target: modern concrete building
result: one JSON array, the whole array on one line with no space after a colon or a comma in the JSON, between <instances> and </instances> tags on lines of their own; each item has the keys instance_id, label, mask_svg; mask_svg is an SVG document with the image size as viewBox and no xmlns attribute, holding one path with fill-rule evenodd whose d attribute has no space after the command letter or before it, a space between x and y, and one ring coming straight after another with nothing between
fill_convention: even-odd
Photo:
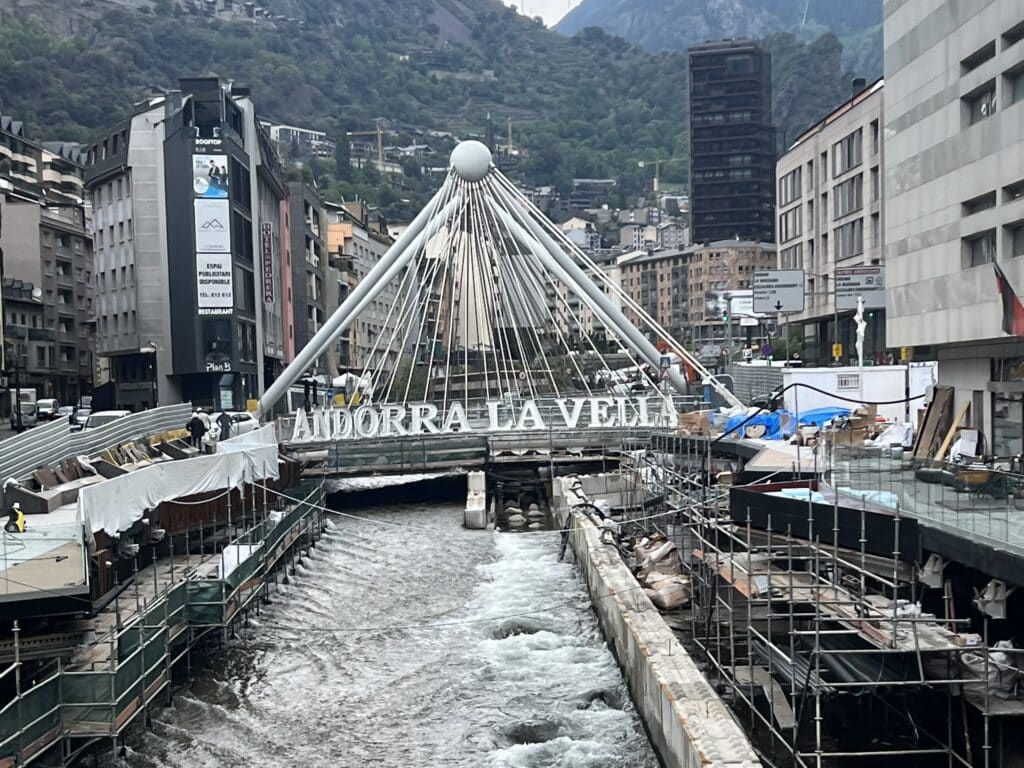
<instances>
[{"instance_id":1,"label":"modern concrete building","mask_svg":"<svg viewBox=\"0 0 1024 768\"><path fill-rule=\"evenodd\" d=\"M181 79L180 89L143 102L127 122L116 127L90 147L87 186L92 198L97 246L96 267L98 354L109 357L113 390L107 402L129 408L187 400L215 408L243 407L247 399L257 396L287 358L286 318L291 314L288 214L281 168L269 138L259 125L248 89L223 84L216 78Z\"/></svg>"},{"instance_id":2,"label":"modern concrete building","mask_svg":"<svg viewBox=\"0 0 1024 768\"><path fill-rule=\"evenodd\" d=\"M887 334L889 345L911 348L915 357L937 357L940 383L956 387L956 407L970 403L970 422L986 434L990 454L1011 455L1024 450L1024 422L1021 399L1024 388L1024 339L1008 336L1002 329L1002 311L993 262L998 263L1018 297L1024 289L1024 205L1024 5L1018 0L975 0L957 3L885 1L885 224L887 284Z\"/></svg>"},{"instance_id":3,"label":"modern concrete building","mask_svg":"<svg viewBox=\"0 0 1024 768\"><path fill-rule=\"evenodd\" d=\"M882 265L884 261L884 191L882 183L884 153L881 130L883 123L883 80L866 87L863 80L856 80L853 96L798 136L777 162L777 228L780 268L805 270L805 311L785 318L792 326L803 326L803 358L808 361L831 362L834 341L843 343L844 361L854 355L854 312L847 305L835 311L836 269ZM885 353L884 302L876 306L868 304L870 316L865 341L865 357L882 363Z\"/></svg>"},{"instance_id":4,"label":"modern concrete building","mask_svg":"<svg viewBox=\"0 0 1024 768\"><path fill-rule=\"evenodd\" d=\"M761 242L773 242L775 158L774 133L771 114L771 55L750 41L725 40L706 43L689 49L691 207L693 242L706 243L734 238Z\"/></svg>"},{"instance_id":5,"label":"modern concrete building","mask_svg":"<svg viewBox=\"0 0 1024 768\"><path fill-rule=\"evenodd\" d=\"M65 404L75 404L81 395L90 394L93 382L92 271L92 239L86 227L86 210L83 204L83 154L76 144L41 144L25 136L22 123L0 114L0 275L3 279L3 298L16 304L7 312L0 303L4 329L1 339L6 370L20 369L22 386L34 388L38 397L55 397Z\"/></svg>"}]
</instances>

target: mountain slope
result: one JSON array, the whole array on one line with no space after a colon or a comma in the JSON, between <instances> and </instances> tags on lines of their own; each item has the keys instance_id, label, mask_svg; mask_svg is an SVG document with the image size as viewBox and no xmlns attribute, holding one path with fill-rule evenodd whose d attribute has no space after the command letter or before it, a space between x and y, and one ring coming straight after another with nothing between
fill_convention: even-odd
<instances>
[{"instance_id":1,"label":"mountain slope","mask_svg":"<svg viewBox=\"0 0 1024 768\"><path fill-rule=\"evenodd\" d=\"M31 137L86 141L126 117L148 88L175 88L178 77L215 74L250 86L261 114L268 119L325 130L332 136L372 129L375 117L387 117L412 141L413 129L447 131L463 136L484 133L490 113L501 136L506 118L512 117L515 143L526 151L515 170L527 184L554 184L567 191L574 177L613 177L619 181L617 205L641 191L650 172L639 169L639 160L674 158L662 166L662 180L670 184L687 182L687 80L685 52L652 55L593 28L567 39L491 0L262 0L279 20L257 21L233 14L210 18L188 12L175 0L0 0L0 110L24 120ZM780 135L792 136L846 95L837 39L829 35L812 46L787 34L768 41L786 93L776 106ZM351 174L347 167L320 163L313 170L322 185L398 207L398 197L410 201L393 215L408 215L431 185L413 174L392 186L369 174Z\"/></svg>"},{"instance_id":2,"label":"mountain slope","mask_svg":"<svg viewBox=\"0 0 1024 768\"><path fill-rule=\"evenodd\" d=\"M810 41L829 31L840 37L847 49L846 67L870 78L881 74L881 44L882 0L714 0L584 0L555 27L558 31L571 36L588 27L598 27L653 52L684 50L690 46L711 39L742 37L760 39L771 33L788 32Z\"/></svg>"}]
</instances>

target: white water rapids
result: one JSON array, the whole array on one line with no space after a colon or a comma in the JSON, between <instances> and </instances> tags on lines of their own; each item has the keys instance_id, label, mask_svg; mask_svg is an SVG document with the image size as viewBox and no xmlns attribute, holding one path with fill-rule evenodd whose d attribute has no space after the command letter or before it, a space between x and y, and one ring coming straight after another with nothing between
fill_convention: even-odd
<instances>
[{"instance_id":1,"label":"white water rapids","mask_svg":"<svg viewBox=\"0 0 1024 768\"><path fill-rule=\"evenodd\" d=\"M558 533L497 533L463 530L459 505L437 504L360 510L365 520L336 518L294 579L228 649L175 696L172 706L154 714L152 730L134 729L125 758L108 757L106 766L154 767L237 766L324 768L481 768L656 768L658 763L639 722L614 659L603 641L576 566L558 562Z\"/></svg>"}]
</instances>

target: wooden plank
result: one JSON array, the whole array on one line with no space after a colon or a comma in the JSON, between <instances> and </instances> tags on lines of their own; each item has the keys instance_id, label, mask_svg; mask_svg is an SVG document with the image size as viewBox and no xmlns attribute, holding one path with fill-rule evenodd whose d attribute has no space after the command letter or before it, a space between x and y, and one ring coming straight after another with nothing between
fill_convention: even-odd
<instances>
[{"instance_id":1,"label":"wooden plank","mask_svg":"<svg viewBox=\"0 0 1024 768\"><path fill-rule=\"evenodd\" d=\"M950 445L957 430L958 430L970 407L970 400L963 405L944 438L937 453L932 457L936 460L941 460L945 455Z\"/></svg>"},{"instance_id":2,"label":"wooden plank","mask_svg":"<svg viewBox=\"0 0 1024 768\"><path fill-rule=\"evenodd\" d=\"M954 391L951 387L937 387L934 395L925 412L921 428L918 432L914 445L913 454L915 458L930 458L936 436L940 429L946 414L952 407Z\"/></svg>"},{"instance_id":3,"label":"wooden plank","mask_svg":"<svg viewBox=\"0 0 1024 768\"><path fill-rule=\"evenodd\" d=\"M795 715L781 687L765 668L757 666L752 668L744 666L737 666L736 671L737 681L742 684L755 684L761 687L770 703L773 716L781 730L791 730L795 724Z\"/></svg>"}]
</instances>

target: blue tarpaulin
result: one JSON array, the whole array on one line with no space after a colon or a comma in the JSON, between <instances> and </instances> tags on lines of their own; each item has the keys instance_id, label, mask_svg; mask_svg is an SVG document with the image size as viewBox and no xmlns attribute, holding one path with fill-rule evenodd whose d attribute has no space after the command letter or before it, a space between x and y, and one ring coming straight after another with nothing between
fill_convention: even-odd
<instances>
[{"instance_id":1,"label":"blue tarpaulin","mask_svg":"<svg viewBox=\"0 0 1024 768\"><path fill-rule=\"evenodd\" d=\"M746 430L751 426L760 425L765 427L765 433L762 439L773 440L782 440L787 438L792 432L793 419L791 414L783 410L769 413L760 413L752 417L745 414L737 415L730 418L726 425L725 432L726 437L744 438Z\"/></svg>"},{"instance_id":2,"label":"blue tarpaulin","mask_svg":"<svg viewBox=\"0 0 1024 768\"><path fill-rule=\"evenodd\" d=\"M821 427L826 423L837 417L850 417L851 409L832 406L808 410L803 412L798 415L798 424Z\"/></svg>"}]
</instances>

